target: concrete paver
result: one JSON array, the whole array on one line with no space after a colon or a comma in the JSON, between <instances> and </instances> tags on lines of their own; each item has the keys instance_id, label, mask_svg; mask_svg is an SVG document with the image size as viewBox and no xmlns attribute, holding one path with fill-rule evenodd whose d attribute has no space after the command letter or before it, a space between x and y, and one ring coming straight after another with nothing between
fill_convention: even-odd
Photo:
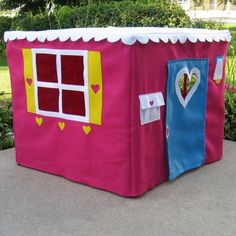
<instances>
[{"instance_id":1,"label":"concrete paver","mask_svg":"<svg viewBox=\"0 0 236 236\"><path fill-rule=\"evenodd\" d=\"M236 236L236 142L224 141L224 156L222 160L187 173L174 181L160 185L148 192L142 198L123 198L111 193L68 181L64 178L33 170L16 165L14 158L14 148L0 152L0 236L46 236L74 236L134 236L179 236Z\"/></svg>"}]
</instances>

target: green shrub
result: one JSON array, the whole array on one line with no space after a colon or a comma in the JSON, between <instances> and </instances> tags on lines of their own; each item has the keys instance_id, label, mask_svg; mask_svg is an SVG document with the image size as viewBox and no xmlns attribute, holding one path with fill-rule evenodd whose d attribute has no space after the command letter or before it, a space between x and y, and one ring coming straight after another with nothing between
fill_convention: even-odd
<instances>
[{"instance_id":1,"label":"green shrub","mask_svg":"<svg viewBox=\"0 0 236 236\"><path fill-rule=\"evenodd\" d=\"M0 16L0 54L4 53L5 51L5 44L3 38L5 30L6 31L10 30L11 26L12 19L8 17Z\"/></svg>"},{"instance_id":2,"label":"green shrub","mask_svg":"<svg viewBox=\"0 0 236 236\"><path fill-rule=\"evenodd\" d=\"M4 32L10 29L11 27L11 23L12 19L8 17L0 16L0 37L3 38Z\"/></svg>"},{"instance_id":3,"label":"green shrub","mask_svg":"<svg viewBox=\"0 0 236 236\"><path fill-rule=\"evenodd\" d=\"M138 1L126 1L115 2L95 3L91 3L86 6L78 7L75 8L77 15L76 27L88 27L121 26L154 26L185 27L191 27L191 20L184 11L179 5L170 1L144 1L146 0Z\"/></svg>"},{"instance_id":4,"label":"green shrub","mask_svg":"<svg viewBox=\"0 0 236 236\"><path fill-rule=\"evenodd\" d=\"M1 96L5 95L4 94L3 92L0 92L0 150L13 147L14 143L13 130L12 109L12 105L10 101L5 101L1 99Z\"/></svg>"},{"instance_id":5,"label":"green shrub","mask_svg":"<svg viewBox=\"0 0 236 236\"><path fill-rule=\"evenodd\" d=\"M236 57L236 27L231 27L233 28L229 28L232 38L230 43L230 47L228 51L228 55L231 56Z\"/></svg>"},{"instance_id":6,"label":"green shrub","mask_svg":"<svg viewBox=\"0 0 236 236\"><path fill-rule=\"evenodd\" d=\"M236 46L235 42L236 38L236 34L235 28L231 28L232 39L230 45L228 52L228 55L226 67L226 82L225 103L225 138L235 141L236 141Z\"/></svg>"},{"instance_id":7,"label":"green shrub","mask_svg":"<svg viewBox=\"0 0 236 236\"><path fill-rule=\"evenodd\" d=\"M36 30L34 31L41 30L46 30L52 28L53 28L52 25L54 21L54 17L52 16L47 16L49 15L45 12L46 13L41 13L34 15L31 13L27 13L14 17L11 27L12 30Z\"/></svg>"},{"instance_id":8,"label":"green shrub","mask_svg":"<svg viewBox=\"0 0 236 236\"><path fill-rule=\"evenodd\" d=\"M76 8L71 7L67 6L61 6L63 7L59 7L55 15L56 25L57 23L57 28L71 28L76 26L77 17L77 13Z\"/></svg>"},{"instance_id":9,"label":"green shrub","mask_svg":"<svg viewBox=\"0 0 236 236\"><path fill-rule=\"evenodd\" d=\"M226 91L225 96L225 119L224 134L226 139L230 139L231 140L236 141L236 90L234 91Z\"/></svg>"},{"instance_id":10,"label":"green shrub","mask_svg":"<svg viewBox=\"0 0 236 236\"><path fill-rule=\"evenodd\" d=\"M47 11L34 15L31 13L27 13L15 17L12 25L12 29L17 30L34 30L57 29L63 28L86 27L95 27L118 26L158 26L181 27L190 27L192 24L190 19L181 7L177 4L168 0L154 1L156 0L145 0L131 1L127 0L119 1L100 1L94 0L85 5L81 4L80 6L59 6L49 15Z\"/></svg>"},{"instance_id":11,"label":"green shrub","mask_svg":"<svg viewBox=\"0 0 236 236\"><path fill-rule=\"evenodd\" d=\"M211 29L220 30L224 28L224 24L223 22L219 22L211 20L207 20L197 19L199 20L195 20L193 26L195 28L200 28Z\"/></svg>"},{"instance_id":12,"label":"green shrub","mask_svg":"<svg viewBox=\"0 0 236 236\"><path fill-rule=\"evenodd\" d=\"M228 51L228 56L226 66L226 83L233 86L236 86L236 48L234 48L231 44Z\"/></svg>"}]
</instances>

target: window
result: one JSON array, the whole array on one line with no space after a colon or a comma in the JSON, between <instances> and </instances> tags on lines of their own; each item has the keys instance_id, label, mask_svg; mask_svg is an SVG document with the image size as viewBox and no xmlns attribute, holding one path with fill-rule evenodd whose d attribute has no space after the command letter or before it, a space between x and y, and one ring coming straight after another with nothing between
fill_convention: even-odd
<instances>
[{"instance_id":1,"label":"window","mask_svg":"<svg viewBox=\"0 0 236 236\"><path fill-rule=\"evenodd\" d=\"M143 94L139 95L140 105L140 117L141 125L147 124L153 122L157 120L160 120L160 107L164 105L165 105L164 99L162 94L161 92L157 92L155 93Z\"/></svg>"},{"instance_id":2,"label":"window","mask_svg":"<svg viewBox=\"0 0 236 236\"><path fill-rule=\"evenodd\" d=\"M223 74L224 62L224 57L222 56L218 56L217 58L216 56L215 62L216 60L216 64L214 73L213 80L214 80L216 84L220 84L223 78Z\"/></svg>"},{"instance_id":3,"label":"window","mask_svg":"<svg viewBox=\"0 0 236 236\"><path fill-rule=\"evenodd\" d=\"M88 123L101 124L102 96L102 87L101 64L100 53L92 51L82 50L30 49L23 49L24 68L24 72L27 100L27 111L41 115L66 119L75 121L79 121Z\"/></svg>"}]
</instances>

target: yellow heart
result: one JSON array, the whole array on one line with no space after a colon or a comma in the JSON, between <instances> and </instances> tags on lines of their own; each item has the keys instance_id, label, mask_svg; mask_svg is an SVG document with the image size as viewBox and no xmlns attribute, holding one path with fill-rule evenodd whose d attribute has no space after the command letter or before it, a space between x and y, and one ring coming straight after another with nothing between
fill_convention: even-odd
<instances>
[{"instance_id":1,"label":"yellow heart","mask_svg":"<svg viewBox=\"0 0 236 236\"><path fill-rule=\"evenodd\" d=\"M91 127L89 126L84 125L83 128L84 133L87 135L91 132Z\"/></svg>"},{"instance_id":2,"label":"yellow heart","mask_svg":"<svg viewBox=\"0 0 236 236\"><path fill-rule=\"evenodd\" d=\"M36 117L35 120L39 127L40 126L41 126L43 122L43 119L39 117Z\"/></svg>"},{"instance_id":3,"label":"yellow heart","mask_svg":"<svg viewBox=\"0 0 236 236\"><path fill-rule=\"evenodd\" d=\"M65 123L63 122L58 122L58 124L59 128L63 131L65 127Z\"/></svg>"},{"instance_id":4,"label":"yellow heart","mask_svg":"<svg viewBox=\"0 0 236 236\"><path fill-rule=\"evenodd\" d=\"M215 80L216 85L217 84L220 84L221 80L219 79Z\"/></svg>"}]
</instances>

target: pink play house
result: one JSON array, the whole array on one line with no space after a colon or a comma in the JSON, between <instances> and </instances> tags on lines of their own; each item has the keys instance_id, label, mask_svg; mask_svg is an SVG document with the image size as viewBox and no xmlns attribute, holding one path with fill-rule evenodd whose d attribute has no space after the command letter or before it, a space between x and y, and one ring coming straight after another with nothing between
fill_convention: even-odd
<instances>
[{"instance_id":1,"label":"pink play house","mask_svg":"<svg viewBox=\"0 0 236 236\"><path fill-rule=\"evenodd\" d=\"M12 85L16 152L16 161L20 165L66 177L71 180L126 196L138 196L167 179L172 180L184 172L221 159L222 155L224 116L224 75L227 47L231 37L228 31L194 29L146 28L109 28L92 28L57 30L34 32L5 32L5 39L7 46L7 55Z\"/></svg>"}]
</instances>

